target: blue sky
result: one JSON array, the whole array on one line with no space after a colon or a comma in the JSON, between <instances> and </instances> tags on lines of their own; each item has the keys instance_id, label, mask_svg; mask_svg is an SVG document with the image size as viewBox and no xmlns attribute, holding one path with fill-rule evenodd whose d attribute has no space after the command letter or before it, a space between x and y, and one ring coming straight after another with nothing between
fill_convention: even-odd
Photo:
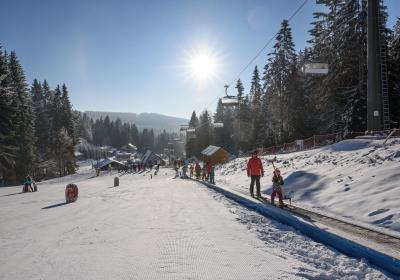
<instances>
[{"instance_id":1,"label":"blue sky","mask_svg":"<svg viewBox=\"0 0 400 280\"><path fill-rule=\"evenodd\" d=\"M283 19L289 17L304 0L239 0L125 1L119 0L99 1L73 0L69 1L9 0L1 2L0 19L0 43L8 50L15 50L23 65L29 82L36 78L40 80L47 79L52 87L59 83L67 83L74 108L81 110L93 110L125 112L154 112L188 118L193 110L199 112L206 108L215 111L217 98L224 94L224 84L231 82L254 55L278 30ZM207 50L218 62L217 76L202 84L189 75L187 67L189 57L198 50ZM313 12L319 10L314 0L309 0L307 4L291 22L296 49L304 48L309 37L308 33ZM269 46L241 77L248 92L251 73L256 63L261 69L266 60ZM389 26L393 26L396 17L400 16L400 0L386 0L389 16Z\"/></svg>"}]
</instances>

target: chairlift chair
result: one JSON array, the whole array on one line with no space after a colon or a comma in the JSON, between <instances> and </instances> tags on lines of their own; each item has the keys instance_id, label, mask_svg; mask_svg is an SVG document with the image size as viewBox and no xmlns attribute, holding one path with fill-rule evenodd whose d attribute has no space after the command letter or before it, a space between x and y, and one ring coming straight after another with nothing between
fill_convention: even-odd
<instances>
[{"instance_id":1,"label":"chairlift chair","mask_svg":"<svg viewBox=\"0 0 400 280\"><path fill-rule=\"evenodd\" d=\"M308 62L303 65L302 69L301 69L303 73L307 74L322 75L328 74L329 70L328 64L327 63L315 62Z\"/></svg>"},{"instance_id":2,"label":"chairlift chair","mask_svg":"<svg viewBox=\"0 0 400 280\"><path fill-rule=\"evenodd\" d=\"M225 96L221 98L222 105L227 107L230 106L237 106L239 103L239 101L237 97L235 96Z\"/></svg>"},{"instance_id":3,"label":"chairlift chair","mask_svg":"<svg viewBox=\"0 0 400 280\"><path fill-rule=\"evenodd\" d=\"M226 107L233 107L239 105L240 101L238 97L238 96L227 95L229 94L227 92L229 85L225 85L225 95L227 96L222 97L221 100L222 105Z\"/></svg>"},{"instance_id":4,"label":"chairlift chair","mask_svg":"<svg viewBox=\"0 0 400 280\"><path fill-rule=\"evenodd\" d=\"M195 139L196 137L195 131L196 132L195 128L188 128L186 131L187 138L190 139Z\"/></svg>"},{"instance_id":5,"label":"chairlift chair","mask_svg":"<svg viewBox=\"0 0 400 280\"><path fill-rule=\"evenodd\" d=\"M187 125L181 125L180 127L180 131L185 131L190 127Z\"/></svg>"},{"instance_id":6,"label":"chairlift chair","mask_svg":"<svg viewBox=\"0 0 400 280\"><path fill-rule=\"evenodd\" d=\"M214 124L213 122L213 127L216 128L223 128L224 126L225 125L221 122L215 122Z\"/></svg>"}]
</instances>

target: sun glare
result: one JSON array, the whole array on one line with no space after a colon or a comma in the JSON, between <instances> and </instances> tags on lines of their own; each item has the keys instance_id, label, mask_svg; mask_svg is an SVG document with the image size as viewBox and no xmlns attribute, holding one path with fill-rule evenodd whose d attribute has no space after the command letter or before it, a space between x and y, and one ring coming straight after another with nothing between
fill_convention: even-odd
<instances>
[{"instance_id":1,"label":"sun glare","mask_svg":"<svg viewBox=\"0 0 400 280\"><path fill-rule=\"evenodd\" d=\"M186 67L188 70L190 77L198 82L198 83L203 84L211 80L217 76L218 72L218 58L211 53L204 50L193 53L190 53L187 58L187 63Z\"/></svg>"}]
</instances>

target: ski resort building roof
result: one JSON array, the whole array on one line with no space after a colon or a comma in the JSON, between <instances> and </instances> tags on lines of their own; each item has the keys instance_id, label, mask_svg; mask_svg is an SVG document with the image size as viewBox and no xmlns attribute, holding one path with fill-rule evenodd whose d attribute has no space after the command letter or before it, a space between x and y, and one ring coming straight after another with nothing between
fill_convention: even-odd
<instances>
[{"instance_id":1,"label":"ski resort building roof","mask_svg":"<svg viewBox=\"0 0 400 280\"><path fill-rule=\"evenodd\" d=\"M147 150L143 156L141 160L143 165L152 164L158 164L165 165L165 161L162 159L160 155L156 154L152 151L151 150Z\"/></svg>"},{"instance_id":2,"label":"ski resort building roof","mask_svg":"<svg viewBox=\"0 0 400 280\"><path fill-rule=\"evenodd\" d=\"M107 158L97 163L95 166L96 169L100 169L103 170L108 168L108 166L114 167L123 166L127 166L121 162Z\"/></svg>"},{"instance_id":3,"label":"ski resort building roof","mask_svg":"<svg viewBox=\"0 0 400 280\"><path fill-rule=\"evenodd\" d=\"M227 151L220 147L216 146L210 145L201 152L201 153L203 156L204 161L211 161L212 164L220 164L229 161L230 154Z\"/></svg>"}]
</instances>

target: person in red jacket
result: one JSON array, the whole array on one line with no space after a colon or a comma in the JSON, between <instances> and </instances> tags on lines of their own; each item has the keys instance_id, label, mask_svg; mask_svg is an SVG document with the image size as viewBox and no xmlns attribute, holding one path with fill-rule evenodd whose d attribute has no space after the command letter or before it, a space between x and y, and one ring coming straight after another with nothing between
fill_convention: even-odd
<instances>
[{"instance_id":1,"label":"person in red jacket","mask_svg":"<svg viewBox=\"0 0 400 280\"><path fill-rule=\"evenodd\" d=\"M206 164L206 169L207 173L206 180L209 181L209 178L212 167L212 165L210 161L209 160Z\"/></svg>"},{"instance_id":2,"label":"person in red jacket","mask_svg":"<svg viewBox=\"0 0 400 280\"><path fill-rule=\"evenodd\" d=\"M264 172L261 160L257 155L257 151L254 151L251 156L251 157L248 162L247 167L247 176L252 178L251 179L250 188L250 192L251 196L254 196L254 184L256 184L257 190L257 197L261 197L260 186L260 176L264 176Z\"/></svg>"}]
</instances>

